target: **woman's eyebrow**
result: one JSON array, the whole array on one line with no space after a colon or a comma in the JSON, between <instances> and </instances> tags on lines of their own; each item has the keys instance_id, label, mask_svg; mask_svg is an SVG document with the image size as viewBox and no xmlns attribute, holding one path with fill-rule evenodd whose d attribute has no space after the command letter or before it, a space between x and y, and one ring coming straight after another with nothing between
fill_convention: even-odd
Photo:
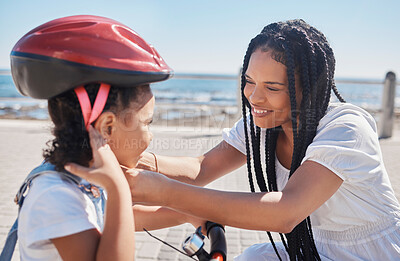
<instances>
[{"instance_id":1,"label":"woman's eyebrow","mask_svg":"<svg viewBox=\"0 0 400 261\"><path fill-rule=\"evenodd\" d=\"M276 85L287 86L283 83L271 81L266 81L262 83L273 85ZM245 78L252 79L251 77L246 74L245 73Z\"/></svg>"},{"instance_id":2,"label":"woman's eyebrow","mask_svg":"<svg viewBox=\"0 0 400 261\"><path fill-rule=\"evenodd\" d=\"M278 85L287 86L285 84L278 82L273 82L268 81L264 82L265 84Z\"/></svg>"}]
</instances>

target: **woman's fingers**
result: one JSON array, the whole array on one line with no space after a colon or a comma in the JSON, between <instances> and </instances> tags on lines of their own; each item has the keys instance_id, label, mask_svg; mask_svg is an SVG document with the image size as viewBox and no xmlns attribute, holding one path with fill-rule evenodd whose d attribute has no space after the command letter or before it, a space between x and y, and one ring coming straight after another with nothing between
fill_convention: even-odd
<instances>
[{"instance_id":1,"label":"woman's fingers","mask_svg":"<svg viewBox=\"0 0 400 261\"><path fill-rule=\"evenodd\" d=\"M136 168L141 169L152 171L156 171L155 164L155 158L151 153L147 152L143 152L140 157L138 162Z\"/></svg>"}]
</instances>

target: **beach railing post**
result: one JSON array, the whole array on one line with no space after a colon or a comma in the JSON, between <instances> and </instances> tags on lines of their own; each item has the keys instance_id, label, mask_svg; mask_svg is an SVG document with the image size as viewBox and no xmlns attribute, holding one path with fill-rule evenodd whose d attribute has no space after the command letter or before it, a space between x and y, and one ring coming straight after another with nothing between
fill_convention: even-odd
<instances>
[{"instance_id":1,"label":"beach railing post","mask_svg":"<svg viewBox=\"0 0 400 261\"><path fill-rule=\"evenodd\" d=\"M395 73L390 71L386 74L386 78L385 78L382 98L381 113L379 118L378 127L378 134L379 138L391 138L392 134L394 122L394 110L396 81L396 77Z\"/></svg>"}]
</instances>

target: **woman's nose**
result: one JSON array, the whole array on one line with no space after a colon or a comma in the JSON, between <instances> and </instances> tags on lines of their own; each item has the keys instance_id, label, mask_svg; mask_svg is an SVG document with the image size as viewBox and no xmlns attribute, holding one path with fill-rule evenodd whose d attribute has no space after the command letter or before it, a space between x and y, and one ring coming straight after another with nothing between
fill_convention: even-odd
<instances>
[{"instance_id":1,"label":"woman's nose","mask_svg":"<svg viewBox=\"0 0 400 261\"><path fill-rule=\"evenodd\" d=\"M261 87L255 86L253 89L251 94L249 98L251 103L255 104L259 104L265 102L266 98L266 94L265 93Z\"/></svg>"}]
</instances>

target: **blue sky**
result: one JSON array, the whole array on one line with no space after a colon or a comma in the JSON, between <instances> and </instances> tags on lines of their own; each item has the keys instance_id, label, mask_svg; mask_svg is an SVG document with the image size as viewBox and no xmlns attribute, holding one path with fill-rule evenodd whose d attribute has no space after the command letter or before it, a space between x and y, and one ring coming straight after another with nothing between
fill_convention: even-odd
<instances>
[{"instance_id":1,"label":"blue sky","mask_svg":"<svg viewBox=\"0 0 400 261\"><path fill-rule=\"evenodd\" d=\"M234 74L238 73L249 41L266 25L272 22L297 18L302 18L323 32L329 40L336 55L337 64L336 77L367 78L382 79L389 69L400 74L400 23L398 18L400 10L400 0L363 1L340 0L332 1L313 1L303 0L299 1L261 0L203 0L199 1L183 0L152 0L142 1L69 0L65 1L43 0L0 0L0 69L9 69L9 53L18 39L31 29L50 20L68 15L87 14L105 16L120 21L135 30L148 42L154 45L159 52L176 73L195 73Z\"/></svg>"}]
</instances>

